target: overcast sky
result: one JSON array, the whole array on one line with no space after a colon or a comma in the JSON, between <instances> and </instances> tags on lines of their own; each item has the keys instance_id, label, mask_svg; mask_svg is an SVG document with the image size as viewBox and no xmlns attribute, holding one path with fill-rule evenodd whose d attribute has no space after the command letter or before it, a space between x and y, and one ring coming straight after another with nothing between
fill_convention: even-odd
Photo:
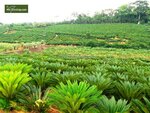
<instances>
[{"instance_id":1,"label":"overcast sky","mask_svg":"<svg viewBox=\"0 0 150 113\"><path fill-rule=\"evenodd\" d=\"M32 22L53 22L62 21L66 19L70 19L73 12L74 13L88 13L91 15L102 10L103 9L107 9L111 8L115 9L122 5L130 3L136 1L134 0L0 0L0 22L5 23L13 23ZM4 13L4 5L6 4L28 4L29 6L29 13L25 14L16 14Z\"/></svg>"}]
</instances>

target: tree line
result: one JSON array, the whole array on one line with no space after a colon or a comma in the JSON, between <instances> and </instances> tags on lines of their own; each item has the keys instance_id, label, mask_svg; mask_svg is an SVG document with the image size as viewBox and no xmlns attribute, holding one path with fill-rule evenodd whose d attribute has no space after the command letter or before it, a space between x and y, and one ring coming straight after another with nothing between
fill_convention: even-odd
<instances>
[{"instance_id":1,"label":"tree line","mask_svg":"<svg viewBox=\"0 0 150 113\"><path fill-rule=\"evenodd\" d=\"M76 19L69 21L65 21L62 23L67 23L84 24L91 24L108 23L137 23L139 24L144 23L148 23L150 20L150 9L149 4L147 0L138 0L132 3L120 6L119 8L115 10L113 9L109 9L103 10L100 12L95 13L94 17L93 15L92 17L85 14L76 14Z\"/></svg>"}]
</instances>

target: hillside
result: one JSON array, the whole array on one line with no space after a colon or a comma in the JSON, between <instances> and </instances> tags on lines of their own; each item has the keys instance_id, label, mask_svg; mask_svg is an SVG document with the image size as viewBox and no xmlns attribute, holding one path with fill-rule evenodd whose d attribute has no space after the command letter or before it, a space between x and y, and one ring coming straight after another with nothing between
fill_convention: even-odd
<instances>
[{"instance_id":1,"label":"hillside","mask_svg":"<svg viewBox=\"0 0 150 113\"><path fill-rule=\"evenodd\" d=\"M5 25L0 27L0 42L6 42L10 43L19 42L25 42L23 43L30 42L41 42L39 41L45 42L48 44L52 44L71 45L87 46L96 47L105 47L126 48L133 48L137 49L141 48L148 49L150 48L150 30L148 25L127 24L74 24L54 25L28 25L24 24L26 25L15 25L9 26Z\"/></svg>"}]
</instances>

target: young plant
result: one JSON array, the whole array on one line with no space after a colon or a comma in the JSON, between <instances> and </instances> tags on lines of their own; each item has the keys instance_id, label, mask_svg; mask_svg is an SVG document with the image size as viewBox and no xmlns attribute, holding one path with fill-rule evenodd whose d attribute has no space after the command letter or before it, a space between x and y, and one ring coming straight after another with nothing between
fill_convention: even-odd
<instances>
[{"instance_id":1,"label":"young plant","mask_svg":"<svg viewBox=\"0 0 150 113\"><path fill-rule=\"evenodd\" d=\"M122 98L127 100L130 101L133 99L141 99L144 91L144 87L143 89L142 84L133 82L125 81L123 82L118 83L120 82L116 82L116 86L118 91L118 93Z\"/></svg>"},{"instance_id":2,"label":"young plant","mask_svg":"<svg viewBox=\"0 0 150 113\"><path fill-rule=\"evenodd\" d=\"M117 101L116 101L114 97L111 97L111 99L109 99L105 96L103 96L97 104L97 108L99 109L100 113L129 113L129 111L130 105L128 105L126 100L121 100L121 99Z\"/></svg>"},{"instance_id":3,"label":"young plant","mask_svg":"<svg viewBox=\"0 0 150 113\"><path fill-rule=\"evenodd\" d=\"M97 101L98 103L98 99L100 98L102 91L98 91L96 87L97 86L91 86L85 82L80 82L79 84L76 82L72 83L69 81L67 81L67 84L60 83L60 85L55 88L54 87L49 95L49 102L50 102L52 106L57 106L60 111L64 113L97 113L97 111L95 107L94 106Z\"/></svg>"},{"instance_id":4,"label":"young plant","mask_svg":"<svg viewBox=\"0 0 150 113\"><path fill-rule=\"evenodd\" d=\"M9 102L5 99L1 98L0 99L0 110L4 110L5 108L5 110L9 108L10 106Z\"/></svg>"},{"instance_id":5,"label":"young plant","mask_svg":"<svg viewBox=\"0 0 150 113\"><path fill-rule=\"evenodd\" d=\"M51 85L51 81L52 75L51 73L41 72L35 72L37 73L32 73L31 75L33 84L39 87L41 87L42 90L44 90L50 86Z\"/></svg>"},{"instance_id":6,"label":"young plant","mask_svg":"<svg viewBox=\"0 0 150 113\"><path fill-rule=\"evenodd\" d=\"M135 99L132 101L133 107L133 111L135 111L137 113L150 113L150 100L147 99L149 98L143 97L144 101L144 102L139 101L141 100Z\"/></svg>"},{"instance_id":7,"label":"young plant","mask_svg":"<svg viewBox=\"0 0 150 113\"><path fill-rule=\"evenodd\" d=\"M18 94L19 94L23 85L24 85L31 80L31 77L26 73L22 73L21 71L15 72L9 71L11 72L7 71L3 71L1 72L0 73L0 97L5 98L5 99L10 100L14 99L17 95Z\"/></svg>"},{"instance_id":8,"label":"young plant","mask_svg":"<svg viewBox=\"0 0 150 113\"><path fill-rule=\"evenodd\" d=\"M89 75L85 76L85 80L92 85L96 85L98 89L103 91L109 88L110 88L112 82L110 78L107 78L101 75L97 75L99 74L95 75L90 75L92 76Z\"/></svg>"},{"instance_id":9,"label":"young plant","mask_svg":"<svg viewBox=\"0 0 150 113\"><path fill-rule=\"evenodd\" d=\"M2 66L0 66L0 71L21 71L23 73L29 73L31 70L31 65L23 64L19 63L17 64L6 64Z\"/></svg>"},{"instance_id":10,"label":"young plant","mask_svg":"<svg viewBox=\"0 0 150 113\"><path fill-rule=\"evenodd\" d=\"M42 93L41 87L37 87L33 85L33 87L30 83L28 86L26 86L29 90L29 91L28 95L26 95L24 94L19 97L19 102L25 106L27 110L28 109L30 111L36 111L38 113L44 113L48 110L49 106L48 101L49 88L47 89L43 92Z\"/></svg>"}]
</instances>

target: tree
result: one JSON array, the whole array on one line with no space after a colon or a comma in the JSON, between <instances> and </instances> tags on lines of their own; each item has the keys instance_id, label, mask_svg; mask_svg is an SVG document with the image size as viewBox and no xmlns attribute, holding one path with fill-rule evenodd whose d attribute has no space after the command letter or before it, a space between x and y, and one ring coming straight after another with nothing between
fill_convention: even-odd
<instances>
[{"instance_id":1,"label":"tree","mask_svg":"<svg viewBox=\"0 0 150 113\"><path fill-rule=\"evenodd\" d=\"M85 14L79 14L77 17L76 21L75 22L79 24L88 24L92 23L92 21L91 17Z\"/></svg>"},{"instance_id":2,"label":"tree","mask_svg":"<svg viewBox=\"0 0 150 113\"><path fill-rule=\"evenodd\" d=\"M138 0L132 4L135 5L135 10L133 10L137 13L138 23L139 24L141 24L142 20L145 24L146 23L148 22L148 13L147 13L149 9L149 6L148 1L144 0Z\"/></svg>"},{"instance_id":3,"label":"tree","mask_svg":"<svg viewBox=\"0 0 150 113\"><path fill-rule=\"evenodd\" d=\"M118 8L116 15L115 15L117 20L121 23L135 23L136 21L136 13L132 10L134 10L134 7L129 4L127 5L123 5Z\"/></svg>"}]
</instances>

